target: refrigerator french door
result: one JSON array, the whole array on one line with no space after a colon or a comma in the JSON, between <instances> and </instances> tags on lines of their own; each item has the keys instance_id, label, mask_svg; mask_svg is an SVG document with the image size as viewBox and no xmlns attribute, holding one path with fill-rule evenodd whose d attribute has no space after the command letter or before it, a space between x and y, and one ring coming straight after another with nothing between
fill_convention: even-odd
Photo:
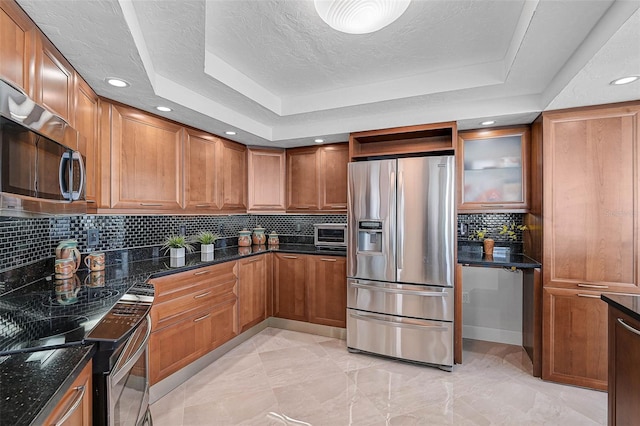
<instances>
[{"instance_id":1,"label":"refrigerator french door","mask_svg":"<svg viewBox=\"0 0 640 426\"><path fill-rule=\"evenodd\" d=\"M349 163L348 204L349 237L347 267L348 284L347 345L351 351L361 351L434 365L449 371L453 365L455 203L454 156L431 156Z\"/></svg>"}]
</instances>

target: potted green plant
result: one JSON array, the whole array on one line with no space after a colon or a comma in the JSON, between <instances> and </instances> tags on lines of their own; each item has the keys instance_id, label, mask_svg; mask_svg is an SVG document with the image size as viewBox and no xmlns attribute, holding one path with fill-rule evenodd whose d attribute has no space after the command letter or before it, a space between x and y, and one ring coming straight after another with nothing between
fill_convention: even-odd
<instances>
[{"instance_id":1,"label":"potted green plant","mask_svg":"<svg viewBox=\"0 0 640 426\"><path fill-rule=\"evenodd\" d=\"M195 240L201 244L201 253L214 253L214 244L217 239L219 239L219 235L206 231L202 231L196 236Z\"/></svg>"},{"instance_id":2,"label":"potted green plant","mask_svg":"<svg viewBox=\"0 0 640 426\"><path fill-rule=\"evenodd\" d=\"M194 247L189 241L186 236L178 235L176 236L170 236L166 238L162 247L165 251L165 253L169 250L171 258L185 258L185 251L192 252L194 251Z\"/></svg>"}]
</instances>

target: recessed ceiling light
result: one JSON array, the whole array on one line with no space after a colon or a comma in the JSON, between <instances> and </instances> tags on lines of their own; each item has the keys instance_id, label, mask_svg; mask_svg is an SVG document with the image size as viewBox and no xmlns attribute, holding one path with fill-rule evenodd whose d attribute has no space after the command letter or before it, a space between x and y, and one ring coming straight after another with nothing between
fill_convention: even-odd
<instances>
[{"instance_id":1,"label":"recessed ceiling light","mask_svg":"<svg viewBox=\"0 0 640 426\"><path fill-rule=\"evenodd\" d=\"M628 84L634 82L640 78L640 76L626 76L628 77L619 78L609 83L612 85L621 85Z\"/></svg>"},{"instance_id":2,"label":"recessed ceiling light","mask_svg":"<svg viewBox=\"0 0 640 426\"><path fill-rule=\"evenodd\" d=\"M111 85L115 87L122 88L127 87L131 84L121 79L115 78L105 78L106 82Z\"/></svg>"},{"instance_id":3,"label":"recessed ceiling light","mask_svg":"<svg viewBox=\"0 0 640 426\"><path fill-rule=\"evenodd\" d=\"M323 139L317 138L319 139L315 139L314 142L319 143L325 142L324 141L324 139Z\"/></svg>"},{"instance_id":4,"label":"recessed ceiling light","mask_svg":"<svg viewBox=\"0 0 640 426\"><path fill-rule=\"evenodd\" d=\"M235 135L238 134L234 131L225 131L225 134L228 135Z\"/></svg>"},{"instance_id":5,"label":"recessed ceiling light","mask_svg":"<svg viewBox=\"0 0 640 426\"><path fill-rule=\"evenodd\" d=\"M157 106L156 109L163 112L168 112L172 111L172 109L168 107L162 106Z\"/></svg>"},{"instance_id":6,"label":"recessed ceiling light","mask_svg":"<svg viewBox=\"0 0 640 426\"><path fill-rule=\"evenodd\" d=\"M481 125L486 126L492 125L496 123L495 122L494 120L487 120L489 121L484 121L480 123Z\"/></svg>"}]
</instances>

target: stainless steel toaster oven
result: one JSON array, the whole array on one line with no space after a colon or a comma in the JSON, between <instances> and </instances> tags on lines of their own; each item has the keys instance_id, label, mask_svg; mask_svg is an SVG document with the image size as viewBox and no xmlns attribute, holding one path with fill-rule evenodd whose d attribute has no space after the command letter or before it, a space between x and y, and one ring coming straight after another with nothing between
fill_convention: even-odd
<instances>
[{"instance_id":1,"label":"stainless steel toaster oven","mask_svg":"<svg viewBox=\"0 0 640 426\"><path fill-rule=\"evenodd\" d=\"M314 224L314 243L316 247L333 248L341 248L346 249L347 245L347 224L342 223L338 224L334 223L326 223L322 224Z\"/></svg>"}]
</instances>

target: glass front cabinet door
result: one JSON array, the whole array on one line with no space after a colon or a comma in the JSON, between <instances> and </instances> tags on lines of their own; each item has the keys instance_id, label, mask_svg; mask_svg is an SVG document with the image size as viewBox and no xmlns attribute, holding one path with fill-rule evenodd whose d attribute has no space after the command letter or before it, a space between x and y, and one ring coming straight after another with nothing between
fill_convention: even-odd
<instances>
[{"instance_id":1,"label":"glass front cabinet door","mask_svg":"<svg viewBox=\"0 0 640 426\"><path fill-rule=\"evenodd\" d=\"M530 129L526 126L508 128L465 131L459 132L459 136L457 153L459 186L458 197L458 210L462 212L480 212L495 211L528 212L528 158L530 134Z\"/></svg>"}]
</instances>

